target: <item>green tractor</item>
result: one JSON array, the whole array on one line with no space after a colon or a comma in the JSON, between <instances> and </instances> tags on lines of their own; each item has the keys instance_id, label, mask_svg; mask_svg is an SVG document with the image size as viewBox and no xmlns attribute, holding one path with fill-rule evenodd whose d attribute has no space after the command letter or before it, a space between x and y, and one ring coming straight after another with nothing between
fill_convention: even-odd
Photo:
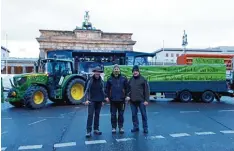
<instances>
[{"instance_id":1,"label":"green tractor","mask_svg":"<svg viewBox=\"0 0 234 151\"><path fill-rule=\"evenodd\" d=\"M88 75L84 74L80 74L74 73L73 65L73 61L69 60L52 58L45 59L39 60L35 64L35 73L31 73L18 75L13 77L13 82L10 80L12 88L10 90L6 99L7 102L16 107L21 107L25 106L32 109L38 109L44 107L46 104L48 99L56 103L65 103L74 105L82 103L84 101L85 97L84 91L85 87L85 82L88 78Z\"/></svg>"}]
</instances>

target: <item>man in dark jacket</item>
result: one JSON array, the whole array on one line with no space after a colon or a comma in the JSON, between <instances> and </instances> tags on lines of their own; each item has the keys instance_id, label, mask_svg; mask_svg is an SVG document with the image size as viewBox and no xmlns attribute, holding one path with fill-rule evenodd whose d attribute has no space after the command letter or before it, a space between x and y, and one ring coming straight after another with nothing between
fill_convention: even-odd
<instances>
[{"instance_id":1,"label":"man in dark jacket","mask_svg":"<svg viewBox=\"0 0 234 151\"><path fill-rule=\"evenodd\" d=\"M100 75L103 71L99 68L97 68L93 70L94 74L90 79L87 84L86 90L87 100L84 104L88 105L88 110L87 129L86 137L91 137L92 126L93 120L93 116L95 113L94 122L94 134L99 135L100 135L103 133L99 131L99 120L101 108L103 104L105 97L104 87L104 83Z\"/></svg>"},{"instance_id":2,"label":"man in dark jacket","mask_svg":"<svg viewBox=\"0 0 234 151\"><path fill-rule=\"evenodd\" d=\"M130 96L126 98L126 100L130 100L130 102L132 114L133 129L130 131L135 132L139 131L139 123L137 113L138 115L138 109L139 107L142 117L144 133L148 133L147 115L146 112L146 105L148 105L150 94L149 86L147 80L141 75L140 74L139 67L136 65L135 65L132 70L133 76L130 78L129 83L129 91L128 96Z\"/></svg>"},{"instance_id":3,"label":"man in dark jacket","mask_svg":"<svg viewBox=\"0 0 234 151\"><path fill-rule=\"evenodd\" d=\"M122 75L121 76L120 68L117 64L113 66L113 71L110 77L107 81L106 86L106 101L109 102L110 100L111 107L110 105L111 119L112 129L112 133L116 133L117 124L117 120L118 122L119 131L122 135L124 132L123 126L124 120L125 101L127 94L128 85L127 87L127 83L128 84L127 78ZM118 110L118 121L116 115L116 114Z\"/></svg>"}]
</instances>

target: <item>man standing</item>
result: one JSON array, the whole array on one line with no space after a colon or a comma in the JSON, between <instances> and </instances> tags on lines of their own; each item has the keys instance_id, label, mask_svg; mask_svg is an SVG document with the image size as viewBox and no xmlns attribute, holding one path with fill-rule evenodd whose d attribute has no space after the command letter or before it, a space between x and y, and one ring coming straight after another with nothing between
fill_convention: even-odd
<instances>
[{"instance_id":1,"label":"man standing","mask_svg":"<svg viewBox=\"0 0 234 151\"><path fill-rule=\"evenodd\" d=\"M146 112L146 105L148 105L149 98L150 94L149 86L147 81L140 73L139 67L136 65L135 65L132 70L133 76L130 78L129 83L129 91L128 96L130 96L126 98L127 101L130 100L130 103L132 114L133 130L132 128L131 132L135 132L139 131L139 126L138 113L138 109L139 107L142 117L144 133L148 133L147 115Z\"/></svg>"},{"instance_id":2,"label":"man standing","mask_svg":"<svg viewBox=\"0 0 234 151\"><path fill-rule=\"evenodd\" d=\"M113 71L110 77L107 81L106 86L106 101L108 102L110 101L111 122L112 126L112 133L116 133L117 123L118 120L119 133L123 134L124 132L123 126L124 120L125 101L126 95L127 97L127 93L128 85L127 87L128 81L127 83L127 78L122 75L121 76L120 68L116 63L113 68ZM117 120L116 114L118 110L118 118Z\"/></svg>"},{"instance_id":3,"label":"man standing","mask_svg":"<svg viewBox=\"0 0 234 151\"><path fill-rule=\"evenodd\" d=\"M99 135L100 135L103 133L99 131L99 120L101 108L102 107L105 95L104 88L104 83L100 75L103 71L99 68L97 68L93 70L94 74L88 82L87 85L85 94L86 92L87 96L87 100L84 104L88 105L88 114L87 125L86 130L87 128L86 138L91 137L92 126L93 120L93 116L95 113L94 122L94 134Z\"/></svg>"}]
</instances>

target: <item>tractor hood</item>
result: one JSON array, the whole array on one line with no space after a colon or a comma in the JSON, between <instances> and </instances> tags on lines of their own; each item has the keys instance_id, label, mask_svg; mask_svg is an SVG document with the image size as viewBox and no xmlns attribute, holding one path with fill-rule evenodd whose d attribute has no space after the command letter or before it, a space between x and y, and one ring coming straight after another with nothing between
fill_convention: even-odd
<instances>
[{"instance_id":1,"label":"tractor hood","mask_svg":"<svg viewBox=\"0 0 234 151\"><path fill-rule=\"evenodd\" d=\"M25 74L20 74L13 77L13 80L14 86L20 86L26 83L30 84L33 83L39 83L43 84L47 82L48 78L48 75L44 73L27 73Z\"/></svg>"}]
</instances>

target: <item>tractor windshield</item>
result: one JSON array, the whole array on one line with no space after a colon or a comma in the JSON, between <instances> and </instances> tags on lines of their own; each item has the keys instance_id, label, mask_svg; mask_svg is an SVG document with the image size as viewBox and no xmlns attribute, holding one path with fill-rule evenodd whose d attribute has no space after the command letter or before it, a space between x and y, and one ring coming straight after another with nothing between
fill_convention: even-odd
<instances>
[{"instance_id":1,"label":"tractor windshield","mask_svg":"<svg viewBox=\"0 0 234 151\"><path fill-rule=\"evenodd\" d=\"M72 73L72 69L71 64L70 62L62 61L47 60L43 65L42 72L45 73L52 74L61 75L66 74L70 74Z\"/></svg>"}]
</instances>

